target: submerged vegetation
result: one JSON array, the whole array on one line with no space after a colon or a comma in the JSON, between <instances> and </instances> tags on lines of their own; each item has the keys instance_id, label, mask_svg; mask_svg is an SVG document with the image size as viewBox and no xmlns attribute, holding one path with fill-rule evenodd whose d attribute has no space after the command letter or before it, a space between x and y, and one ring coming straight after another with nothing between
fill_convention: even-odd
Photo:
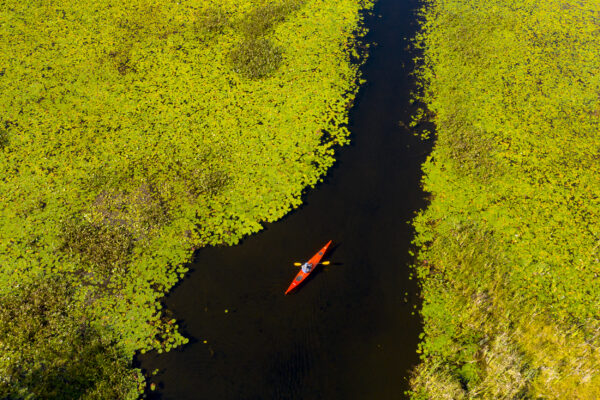
<instances>
[{"instance_id":1,"label":"submerged vegetation","mask_svg":"<svg viewBox=\"0 0 600 400\"><path fill-rule=\"evenodd\" d=\"M422 362L412 377L412 399L600 399L600 197L600 10L598 3L565 0L487 1L461 0L428 1L423 10L423 29L418 41L423 51L420 70L421 96L437 129L437 144L425 167L424 187L432 196L431 205L416 218L417 243L421 248L417 273L422 285L425 330L420 348Z\"/></svg>"},{"instance_id":2,"label":"submerged vegetation","mask_svg":"<svg viewBox=\"0 0 600 400\"><path fill-rule=\"evenodd\" d=\"M347 111L357 89L356 38L362 34L360 10L370 6L370 0L188 1L59 1L49 2L4 0L0 6L0 198L0 398L135 398L144 387L140 373L129 366L135 351L166 351L187 341L177 333L177 324L161 311L160 299L186 272L185 264L195 249L209 245L236 243L242 236L261 230L261 223L276 220L300 203L303 189L315 185L333 162L333 147L347 143Z\"/></svg>"}]
</instances>

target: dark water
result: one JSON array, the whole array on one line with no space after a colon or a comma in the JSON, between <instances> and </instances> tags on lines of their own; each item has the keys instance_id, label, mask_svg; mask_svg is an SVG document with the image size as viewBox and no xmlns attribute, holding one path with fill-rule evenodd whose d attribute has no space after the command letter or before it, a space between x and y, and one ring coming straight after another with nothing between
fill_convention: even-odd
<instances>
[{"instance_id":1,"label":"dark water","mask_svg":"<svg viewBox=\"0 0 600 400\"><path fill-rule=\"evenodd\" d=\"M188 399L227 400L260 399L401 399L407 387L407 371L419 360L415 351L421 324L413 309L418 299L415 280L409 280L409 248L413 232L408 224L416 211L425 206L420 186L420 167L430 147L399 126L398 120L408 121L411 57L405 49L417 26L413 10L418 4L414 1L380 0L367 23L371 30L366 40L377 43L363 71L368 82L361 90L351 114L352 145L339 150L337 163L320 186L308 193L301 208L235 247L211 248L199 251L190 274L166 299L166 304L181 324L191 343L167 354L151 354L140 357L141 367L149 371L158 368L163 371L152 379L159 386L152 398L184 400ZM307 283L290 296L283 293L298 270L291 263L307 259L331 238L335 246L328 256L334 265L318 268Z\"/></svg>"}]
</instances>

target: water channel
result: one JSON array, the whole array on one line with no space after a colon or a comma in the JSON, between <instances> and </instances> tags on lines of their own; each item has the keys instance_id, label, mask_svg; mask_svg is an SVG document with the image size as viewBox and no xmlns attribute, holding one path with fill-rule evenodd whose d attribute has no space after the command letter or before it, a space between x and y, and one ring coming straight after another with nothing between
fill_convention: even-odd
<instances>
[{"instance_id":1,"label":"water channel","mask_svg":"<svg viewBox=\"0 0 600 400\"><path fill-rule=\"evenodd\" d=\"M413 232L409 224L416 211L426 206L420 186L420 166L432 145L413 136L399 121L408 122L411 111L409 101L413 81L409 74L412 68L411 56L406 48L417 27L414 11L419 2L408 0L379 0L367 24L370 30L366 40L374 44L362 73L367 82L361 90L350 115L352 145L338 149L338 160L321 185L305 194L303 206L234 247L207 248L199 251L188 275L164 300L179 322L190 343L167 354L146 354L137 360L146 371L161 370L152 380L158 387L149 397L162 400L346 399L401 399L407 387L408 370L418 362L416 348L421 327L416 310L418 289L415 281L409 279L409 250ZM318 268L299 290L286 297L283 293L299 269L291 263L306 260L331 238L335 243L327 257L333 265Z\"/></svg>"}]
</instances>

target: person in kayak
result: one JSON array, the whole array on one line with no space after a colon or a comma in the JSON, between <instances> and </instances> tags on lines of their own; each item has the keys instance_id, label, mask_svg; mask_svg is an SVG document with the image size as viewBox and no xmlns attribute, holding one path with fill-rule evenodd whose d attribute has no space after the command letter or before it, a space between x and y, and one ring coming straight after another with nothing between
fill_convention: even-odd
<instances>
[{"instance_id":1,"label":"person in kayak","mask_svg":"<svg viewBox=\"0 0 600 400\"><path fill-rule=\"evenodd\" d=\"M302 265L302 271L305 273L309 273L312 269L313 265L312 264L307 262Z\"/></svg>"}]
</instances>

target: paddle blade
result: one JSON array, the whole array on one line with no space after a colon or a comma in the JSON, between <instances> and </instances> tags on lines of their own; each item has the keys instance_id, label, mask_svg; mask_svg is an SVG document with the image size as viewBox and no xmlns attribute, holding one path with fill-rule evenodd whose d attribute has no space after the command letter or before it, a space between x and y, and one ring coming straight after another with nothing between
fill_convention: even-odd
<instances>
[{"instance_id":1,"label":"paddle blade","mask_svg":"<svg viewBox=\"0 0 600 400\"><path fill-rule=\"evenodd\" d=\"M302 263L298 262L294 262L293 265L296 266L302 266Z\"/></svg>"},{"instance_id":2,"label":"paddle blade","mask_svg":"<svg viewBox=\"0 0 600 400\"><path fill-rule=\"evenodd\" d=\"M320 264L324 265L330 265L330 261L325 261Z\"/></svg>"}]
</instances>

